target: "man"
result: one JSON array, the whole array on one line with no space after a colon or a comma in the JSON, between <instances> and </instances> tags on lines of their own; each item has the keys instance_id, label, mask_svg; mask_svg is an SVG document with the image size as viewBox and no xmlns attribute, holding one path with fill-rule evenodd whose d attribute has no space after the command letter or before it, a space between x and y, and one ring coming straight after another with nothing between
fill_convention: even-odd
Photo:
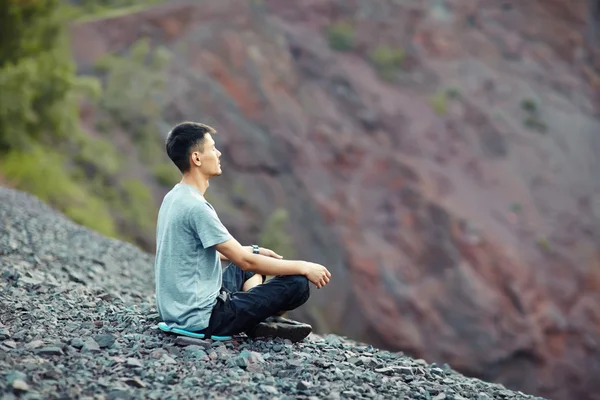
<instances>
[{"instance_id":1,"label":"man","mask_svg":"<svg viewBox=\"0 0 600 400\"><path fill-rule=\"evenodd\" d=\"M303 261L285 260L273 251L255 246L241 246L222 224L215 210L204 197L211 178L221 175L220 153L212 136L216 131L211 127L200 123L184 122L174 127L166 140L166 153L183 174L182 180L164 197L158 214L155 274L157 307L161 320L170 327L215 336L228 336L244 332L251 337L282 337L298 342L310 334L311 326L279 317L285 312L299 307L309 299L309 281L320 289L329 283L331 275L323 265ZM223 272L221 260L232 261ZM264 282L266 275L275 277Z\"/></svg>"}]
</instances>

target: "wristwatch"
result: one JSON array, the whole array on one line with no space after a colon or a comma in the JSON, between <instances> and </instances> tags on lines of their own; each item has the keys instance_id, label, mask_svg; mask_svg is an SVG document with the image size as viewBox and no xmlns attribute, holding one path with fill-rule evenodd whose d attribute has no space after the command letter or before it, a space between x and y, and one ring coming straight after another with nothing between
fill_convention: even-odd
<instances>
[{"instance_id":1,"label":"wristwatch","mask_svg":"<svg viewBox=\"0 0 600 400\"><path fill-rule=\"evenodd\" d=\"M254 255L255 254L260 254L260 251L259 246L258 246L254 244L252 246L251 244ZM263 283L265 283L267 278L266 275L261 275L263 279Z\"/></svg>"}]
</instances>

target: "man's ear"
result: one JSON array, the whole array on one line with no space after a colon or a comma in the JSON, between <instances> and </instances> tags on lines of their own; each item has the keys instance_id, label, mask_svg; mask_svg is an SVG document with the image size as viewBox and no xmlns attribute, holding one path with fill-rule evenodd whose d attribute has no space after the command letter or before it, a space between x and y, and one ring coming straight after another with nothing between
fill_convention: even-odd
<instances>
[{"instance_id":1,"label":"man's ear","mask_svg":"<svg viewBox=\"0 0 600 400\"><path fill-rule=\"evenodd\" d=\"M200 166L201 166L201 162L200 155L198 152L193 152L191 156L192 157L192 161L195 165Z\"/></svg>"}]
</instances>

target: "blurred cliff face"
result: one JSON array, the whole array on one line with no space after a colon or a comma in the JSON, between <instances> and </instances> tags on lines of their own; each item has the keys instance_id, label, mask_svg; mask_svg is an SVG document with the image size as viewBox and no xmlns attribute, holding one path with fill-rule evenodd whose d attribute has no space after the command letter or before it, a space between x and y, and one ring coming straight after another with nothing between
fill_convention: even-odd
<instances>
[{"instance_id":1,"label":"blurred cliff face","mask_svg":"<svg viewBox=\"0 0 600 400\"><path fill-rule=\"evenodd\" d=\"M587 26L585 34L588 56L588 63L597 75L600 70L600 2L597 0L588 0L587 5L588 5L587 12ZM598 82L596 79L596 90Z\"/></svg>"},{"instance_id":2,"label":"blurred cliff face","mask_svg":"<svg viewBox=\"0 0 600 400\"><path fill-rule=\"evenodd\" d=\"M151 38L150 50L161 44L171 56L163 70L167 80L151 122L157 135L181 119L201 120L217 127L227 171L210 189L221 219L241 242L256 241L256 237L279 238L290 255L326 264L336 277L326 291L315 292L309 304L296 316L310 320L320 331L333 331L433 361L446 362L468 374L555 399L598 399L600 328L600 269L598 219L600 215L598 85L598 1L357 1L318 0L249 2L218 0L170 4L112 18L79 23L72 27L73 50L81 72L86 74L107 53L126 54L141 37ZM107 110L89 103L84 109L84 125L93 133ZM136 145L127 139L130 129L119 124L110 129L114 143L125 148ZM139 173L158 199L168 188ZM275 214L284 235L265 232Z\"/></svg>"}]
</instances>

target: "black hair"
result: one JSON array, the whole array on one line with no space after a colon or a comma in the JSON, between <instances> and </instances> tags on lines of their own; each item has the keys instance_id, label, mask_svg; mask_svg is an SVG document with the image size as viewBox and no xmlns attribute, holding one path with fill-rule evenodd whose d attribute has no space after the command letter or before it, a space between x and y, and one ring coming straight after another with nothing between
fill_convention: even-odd
<instances>
[{"instance_id":1,"label":"black hair","mask_svg":"<svg viewBox=\"0 0 600 400\"><path fill-rule=\"evenodd\" d=\"M190 167L190 154L194 151L204 152L203 146L205 139L207 133L212 134L217 133L215 129L205 124L193 122L182 122L174 127L169 133L166 140L166 150L169 157L182 173L189 171Z\"/></svg>"}]
</instances>

